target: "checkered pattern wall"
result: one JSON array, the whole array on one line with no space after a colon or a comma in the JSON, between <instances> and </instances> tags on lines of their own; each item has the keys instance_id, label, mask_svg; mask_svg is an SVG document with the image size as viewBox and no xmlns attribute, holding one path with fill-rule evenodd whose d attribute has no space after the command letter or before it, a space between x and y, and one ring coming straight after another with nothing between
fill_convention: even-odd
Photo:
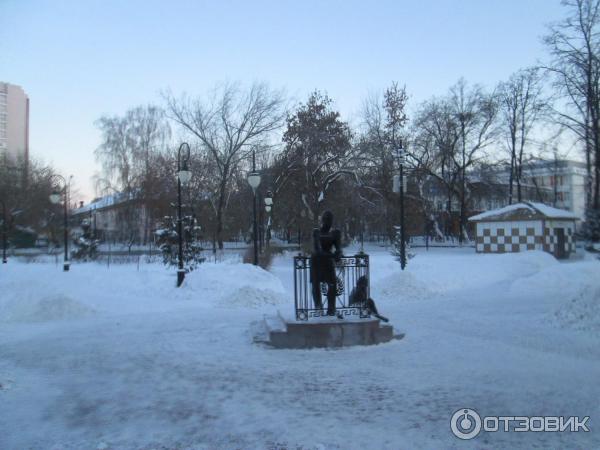
<instances>
[{"instance_id":1,"label":"checkered pattern wall","mask_svg":"<svg viewBox=\"0 0 600 450\"><path fill-rule=\"evenodd\" d=\"M544 236L542 249L547 252L554 254L558 243L558 234L557 230L561 227L564 231L565 252L570 253L575 253L574 227L572 223L565 226L559 226L552 224L546 224L543 233Z\"/></svg>"},{"instance_id":2,"label":"checkered pattern wall","mask_svg":"<svg viewBox=\"0 0 600 450\"><path fill-rule=\"evenodd\" d=\"M574 229L573 223L548 224L541 221L501 222L483 222L477 223L477 233L476 248L477 252L492 253L518 252L530 250L543 250L550 253L554 253L558 242L558 228L563 228L565 241L565 252L570 253L575 251L575 245L573 237Z\"/></svg>"}]
</instances>

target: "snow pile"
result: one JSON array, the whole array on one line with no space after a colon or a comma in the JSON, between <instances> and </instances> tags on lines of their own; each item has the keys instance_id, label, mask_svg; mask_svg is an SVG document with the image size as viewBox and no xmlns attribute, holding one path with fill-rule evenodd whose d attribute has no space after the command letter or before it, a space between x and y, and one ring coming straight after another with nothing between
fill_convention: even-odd
<instances>
[{"instance_id":1,"label":"snow pile","mask_svg":"<svg viewBox=\"0 0 600 450\"><path fill-rule=\"evenodd\" d=\"M250 264L241 264L227 261L219 264L204 264L186 277L186 282L191 290L201 293L202 298L209 298L221 306L244 307L259 307L263 305L272 305L286 302L285 290L280 280L269 272Z\"/></svg>"},{"instance_id":2,"label":"snow pile","mask_svg":"<svg viewBox=\"0 0 600 450\"><path fill-rule=\"evenodd\" d=\"M401 300L425 300L429 298L452 295L458 291L477 289L485 289L490 286L507 282L511 285L515 285L515 289L520 289L518 283L521 279L525 288L530 289L531 281L529 277L549 270L556 271L559 277L569 277L561 272L560 268L563 267L553 256L541 251L500 254L475 254L472 249L456 249L448 252L420 252L415 258L410 260L406 270L402 271L399 264L390 256L381 253L372 259L371 272L371 294L376 301L380 299ZM548 282L540 280L541 285Z\"/></svg>"},{"instance_id":3,"label":"snow pile","mask_svg":"<svg viewBox=\"0 0 600 450\"><path fill-rule=\"evenodd\" d=\"M600 333L600 282L597 277L594 283L588 283L581 286L580 284L575 294L571 295L569 301L565 302L548 317L549 321L560 328L570 328L575 330L592 332L593 333Z\"/></svg>"},{"instance_id":4,"label":"snow pile","mask_svg":"<svg viewBox=\"0 0 600 450\"><path fill-rule=\"evenodd\" d=\"M493 254L474 254L470 251L465 253L454 253L450 252L435 256L419 255L411 261L407 270L415 274L416 278L428 287L430 291L438 293L447 293L466 289L485 288L492 285L533 275L548 267L557 267L559 264L553 256L541 251L532 251L519 253Z\"/></svg>"},{"instance_id":5,"label":"snow pile","mask_svg":"<svg viewBox=\"0 0 600 450\"><path fill-rule=\"evenodd\" d=\"M587 288L583 289L567 303L554 312L553 321L562 328L571 328L582 331L600 332L600 286L591 289Z\"/></svg>"},{"instance_id":6,"label":"snow pile","mask_svg":"<svg viewBox=\"0 0 600 450\"><path fill-rule=\"evenodd\" d=\"M600 286L593 290L583 289L569 302L558 309L554 314L554 322L558 325L564 328L571 328L582 331L600 332Z\"/></svg>"},{"instance_id":7,"label":"snow pile","mask_svg":"<svg viewBox=\"0 0 600 450\"><path fill-rule=\"evenodd\" d=\"M194 308L205 308L213 305L233 307L256 307L294 301L286 292L280 280L271 273L252 265L225 261L221 263L206 263L186 275L184 283L181 288L176 288L176 271L161 264L145 264L140 267L128 264L107 266L93 263L73 265L71 271L63 273L60 267L50 264L16 264L6 265L6 278L3 271L0 281L0 323L15 322L42 322L85 318L91 315L135 314L141 311L148 313Z\"/></svg>"},{"instance_id":8,"label":"snow pile","mask_svg":"<svg viewBox=\"0 0 600 450\"><path fill-rule=\"evenodd\" d=\"M542 321L549 323L560 328L570 328L579 330L600 331L600 264L594 261L585 261L577 263L554 261L554 264L542 264L533 274L519 278L512 282L507 292L508 297L524 299L522 305L529 308L533 307L532 302L538 302L546 311L542 317Z\"/></svg>"},{"instance_id":9,"label":"snow pile","mask_svg":"<svg viewBox=\"0 0 600 450\"><path fill-rule=\"evenodd\" d=\"M532 296L556 297L557 294L564 299L572 298L579 290L583 281L588 282L596 278L600 277L600 267L596 264L585 263L578 265L567 263L560 263L551 255L541 252L527 252L527 254L537 253L540 257L538 261L539 265L535 264L535 260L530 260L532 271L525 273L521 277L516 279L510 286L510 295L531 297ZM548 264L543 263L542 256L549 258Z\"/></svg>"},{"instance_id":10,"label":"snow pile","mask_svg":"<svg viewBox=\"0 0 600 450\"><path fill-rule=\"evenodd\" d=\"M399 272L385 277L372 284L371 289L371 296L378 301L383 300L397 301L398 300L418 301L427 299L440 292L431 288L425 283L418 280L411 272Z\"/></svg>"},{"instance_id":11,"label":"snow pile","mask_svg":"<svg viewBox=\"0 0 600 450\"><path fill-rule=\"evenodd\" d=\"M281 293L275 292L268 289L262 289L249 286L244 286L223 299L223 303L233 306L255 307L259 307L266 304L275 305L280 304L285 302L285 296Z\"/></svg>"},{"instance_id":12,"label":"snow pile","mask_svg":"<svg viewBox=\"0 0 600 450\"><path fill-rule=\"evenodd\" d=\"M74 319L89 317L95 313L94 309L65 295L56 294L38 298L26 297L22 299L11 299L0 306L0 322L43 322Z\"/></svg>"}]
</instances>

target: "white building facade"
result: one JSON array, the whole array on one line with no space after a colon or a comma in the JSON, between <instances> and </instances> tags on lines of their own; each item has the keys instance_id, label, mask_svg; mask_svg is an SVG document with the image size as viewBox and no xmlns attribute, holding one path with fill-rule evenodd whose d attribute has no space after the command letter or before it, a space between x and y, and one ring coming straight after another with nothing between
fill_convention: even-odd
<instances>
[{"instance_id":1,"label":"white building facade","mask_svg":"<svg viewBox=\"0 0 600 450\"><path fill-rule=\"evenodd\" d=\"M585 185L587 174L585 163L571 160L534 160L524 164L521 182L521 201L544 203L553 207L570 211L580 218L584 218L586 200ZM469 205L472 211L483 211L500 208L508 205L509 193L509 168L489 172L483 176L474 173L466 175L470 183L469 190L470 194ZM518 202L517 189L517 182L513 181L512 203ZM455 207L459 207L457 199Z\"/></svg>"},{"instance_id":2,"label":"white building facade","mask_svg":"<svg viewBox=\"0 0 600 450\"><path fill-rule=\"evenodd\" d=\"M556 161L547 161L534 163L524 170L525 181L530 185L534 185L537 189L549 191L553 200L552 203L554 207L570 211L580 218L584 218L586 200L585 183L587 174L585 163L567 160L560 160Z\"/></svg>"},{"instance_id":3,"label":"white building facade","mask_svg":"<svg viewBox=\"0 0 600 450\"><path fill-rule=\"evenodd\" d=\"M71 217L78 225L83 220L89 220L95 235L101 239L117 241L128 241L141 242L148 238L148 220L147 211L143 203L133 196L128 197L124 194L114 194L99 198L86 205L81 204L80 207L71 211Z\"/></svg>"}]
</instances>

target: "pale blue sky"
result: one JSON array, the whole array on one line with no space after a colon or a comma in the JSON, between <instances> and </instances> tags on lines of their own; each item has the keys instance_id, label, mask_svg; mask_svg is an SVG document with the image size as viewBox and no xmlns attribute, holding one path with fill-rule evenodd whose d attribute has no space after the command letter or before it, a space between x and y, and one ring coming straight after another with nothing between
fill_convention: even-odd
<instances>
[{"instance_id":1,"label":"pale blue sky","mask_svg":"<svg viewBox=\"0 0 600 450\"><path fill-rule=\"evenodd\" d=\"M328 92L346 119L356 121L363 100L370 93L384 88L394 79L407 86L413 106L432 95L443 94L459 77L491 87L522 67L532 64L546 55L540 39L547 23L560 19L564 13L559 0L432 0L360 1L145 1L88 0L68 1L0 0L0 80L23 86L31 100L30 146L32 155L54 165L61 173L75 175L75 182L88 201L93 193L91 177L98 167L92 154L100 139L93 122L103 114L120 114L134 105L160 101L159 91L169 88L174 92L202 93L219 81L267 81L274 87L284 87L291 96L301 101L315 87Z\"/></svg>"}]
</instances>

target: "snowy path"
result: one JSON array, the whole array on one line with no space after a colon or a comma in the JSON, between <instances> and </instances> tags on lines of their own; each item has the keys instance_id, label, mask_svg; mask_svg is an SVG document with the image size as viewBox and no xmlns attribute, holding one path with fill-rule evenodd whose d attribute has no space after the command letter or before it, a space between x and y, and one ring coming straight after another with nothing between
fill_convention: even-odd
<instances>
[{"instance_id":1,"label":"snowy path","mask_svg":"<svg viewBox=\"0 0 600 450\"><path fill-rule=\"evenodd\" d=\"M0 449L139 448L337 448L341 449L454 448L600 448L600 327L600 316L566 326L554 313L586 292L600 292L600 264L594 261L560 264L544 254L484 256L461 250L421 252L403 274L385 252L373 249L372 294L405 339L378 346L327 350L291 351L272 350L251 343L249 323L277 310L291 312L291 262L278 258L271 274L240 264L214 264L190 275L180 291L172 287L173 274L158 266L99 268L91 264L74 266L72 272L63 275L54 265L13 263L0 270ZM482 415L589 415L591 433L483 433L473 441L461 441L450 434L451 413L462 407L474 408Z\"/></svg>"}]
</instances>

